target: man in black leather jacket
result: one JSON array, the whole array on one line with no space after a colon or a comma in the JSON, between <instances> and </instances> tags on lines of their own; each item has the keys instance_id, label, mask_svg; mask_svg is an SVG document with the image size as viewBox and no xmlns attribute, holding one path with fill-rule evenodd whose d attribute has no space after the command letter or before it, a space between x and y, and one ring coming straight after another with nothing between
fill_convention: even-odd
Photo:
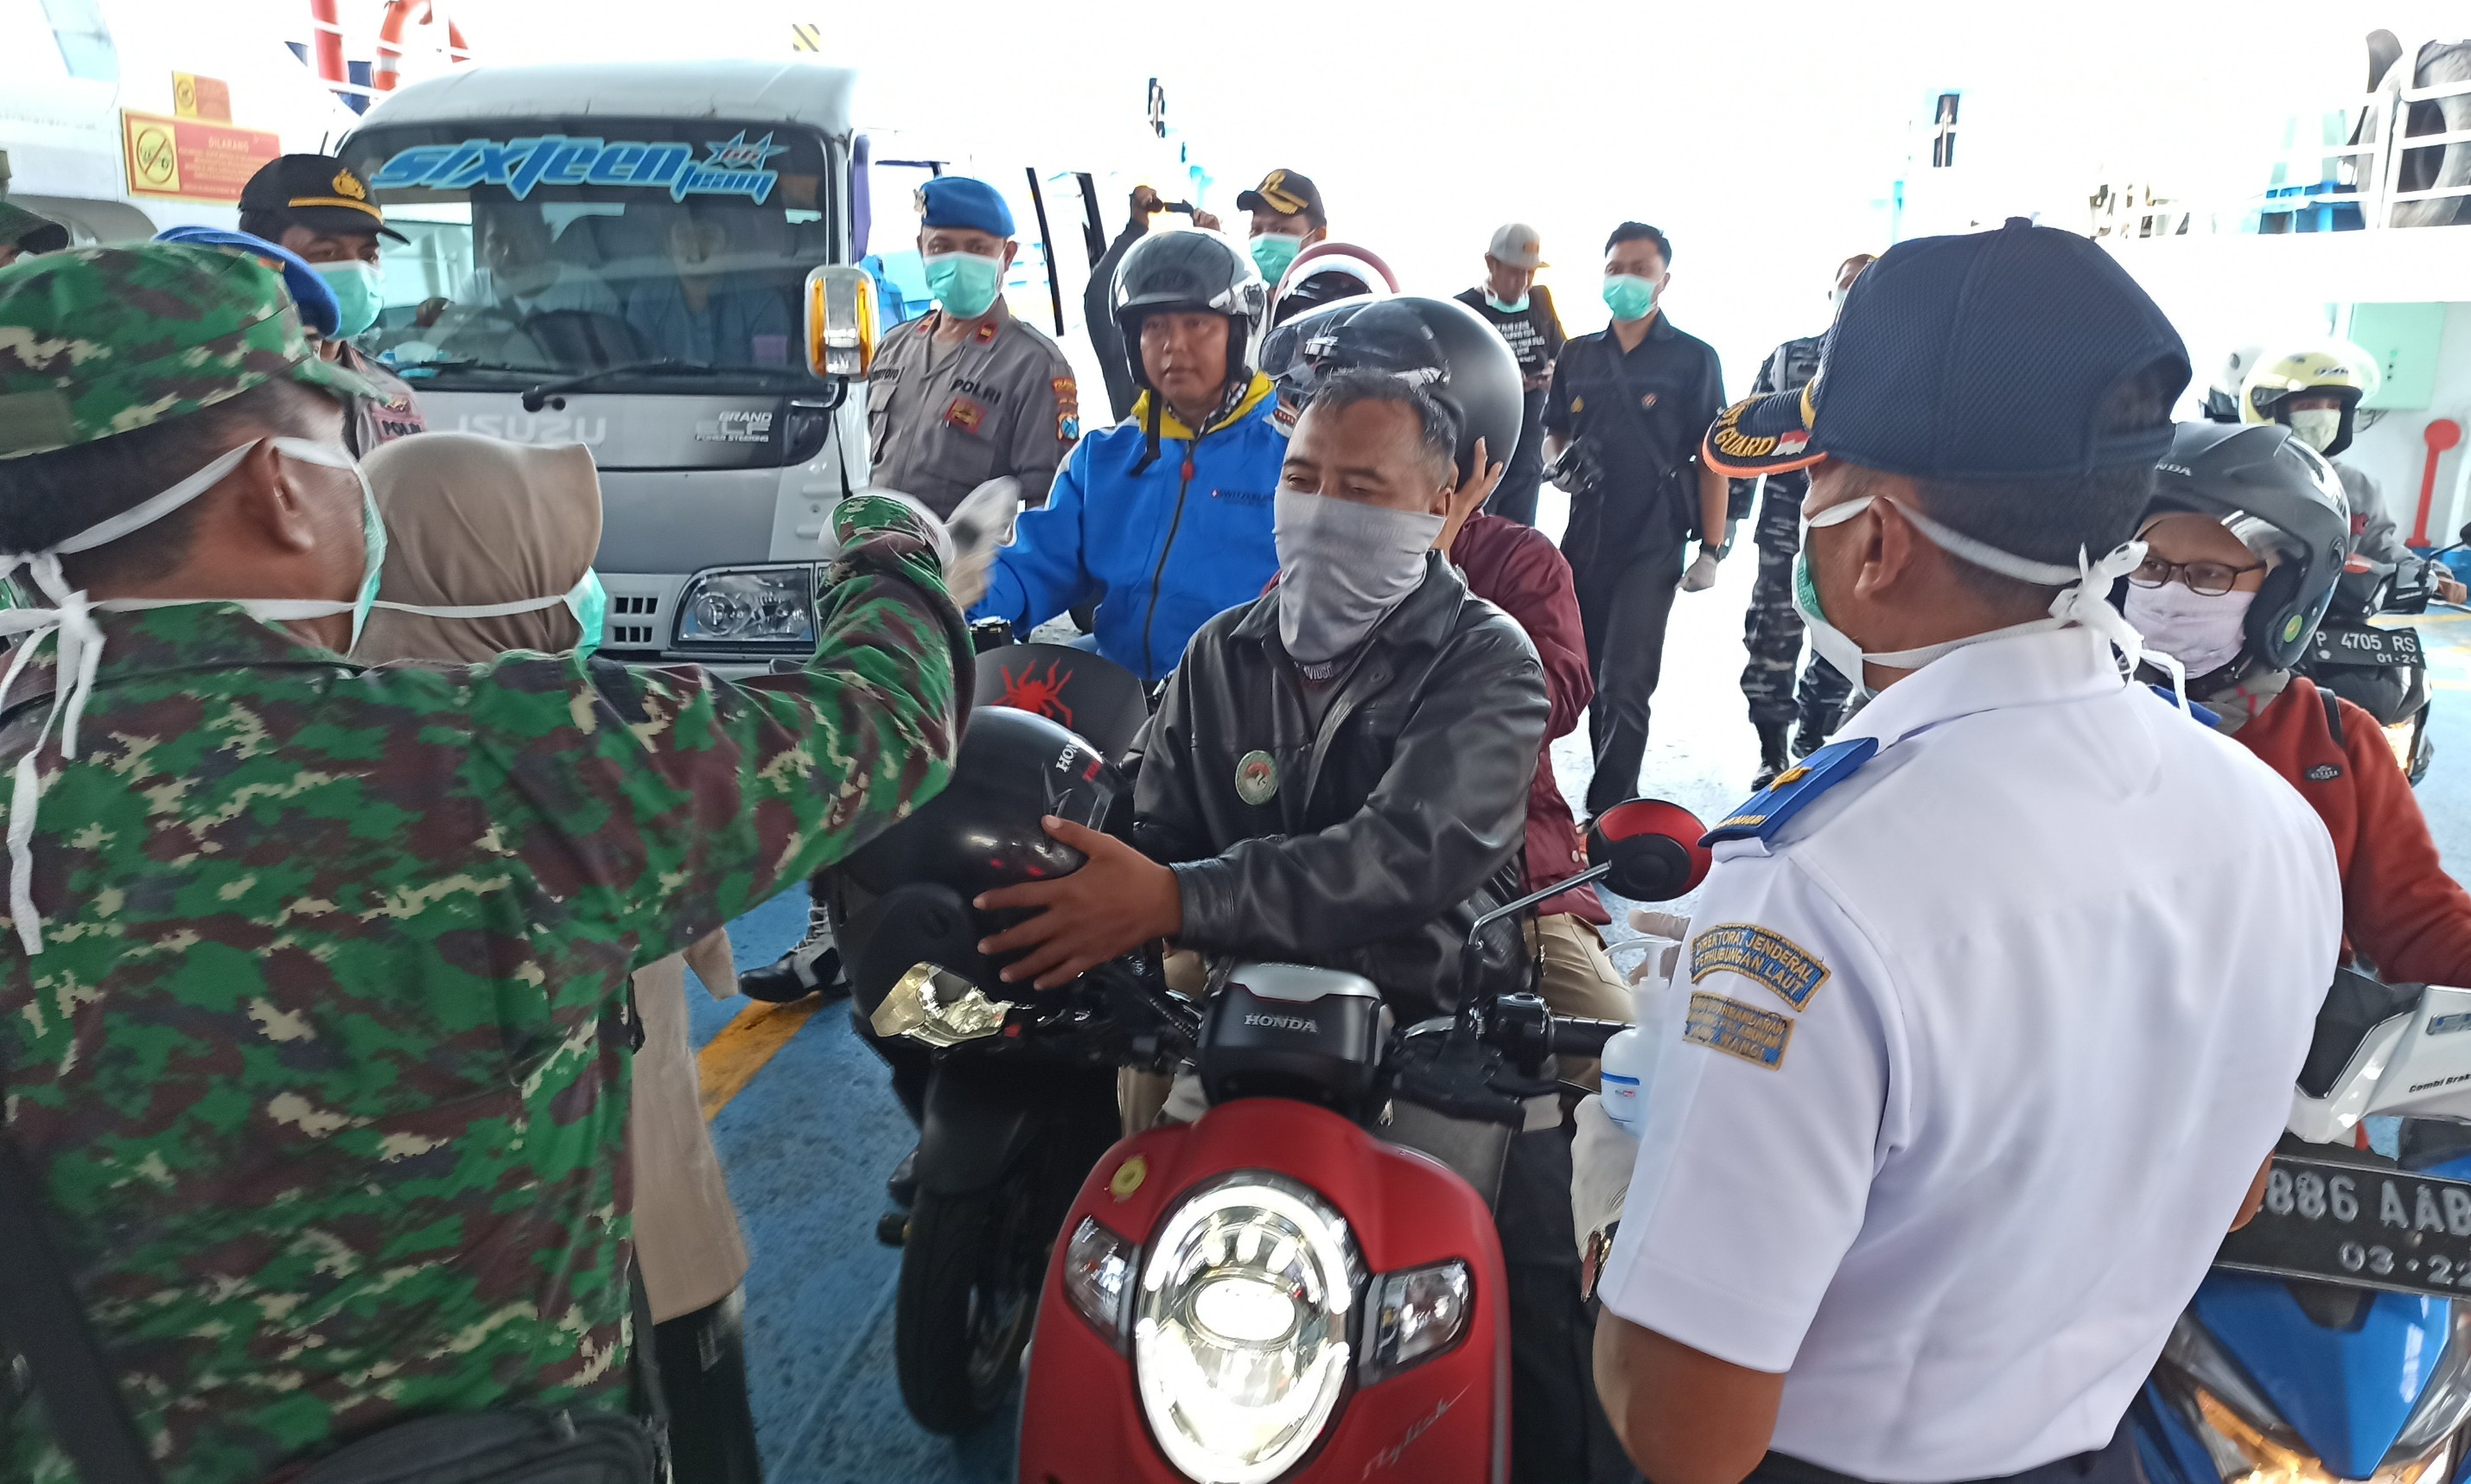
<instances>
[{"instance_id":1,"label":"man in black leather jacket","mask_svg":"<svg viewBox=\"0 0 2471 1484\"><path fill-rule=\"evenodd\" d=\"M1047 829L1091 858L1070 876L983 894L981 909L1046 909L981 945L989 954L1023 953L1003 975L1050 987L1155 937L1213 955L1289 959L1355 971L1376 981L1402 1025L1456 1005L1458 950L1475 917L1516 891L1527 800L1550 710L1542 669L1523 630L1497 608L1474 597L1434 545L1464 484L1455 477L1455 422L1447 409L1402 380L1373 371L1334 375L1296 425L1277 499L1281 578L1269 595L1215 617L1194 635L1152 721L1135 788L1138 849L1057 819ZM1512 1144L1495 1208L1511 1282L1513 1478L1556 1483L1630 1474L1586 1378L1588 1346L1570 1223L1568 1143L1551 1105ZM1503 930L1494 973L1523 971L1517 934ZM1498 463L1470 479L1498 479Z\"/></svg>"}]
</instances>

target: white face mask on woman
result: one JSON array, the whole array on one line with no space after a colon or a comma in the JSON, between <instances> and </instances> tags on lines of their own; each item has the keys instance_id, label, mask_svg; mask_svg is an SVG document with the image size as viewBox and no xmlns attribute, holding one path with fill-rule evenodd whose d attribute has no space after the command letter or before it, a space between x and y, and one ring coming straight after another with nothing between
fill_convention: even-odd
<instances>
[{"instance_id":1,"label":"white face mask on woman","mask_svg":"<svg viewBox=\"0 0 2471 1484\"><path fill-rule=\"evenodd\" d=\"M2154 588L2130 583L2124 606L2127 619L2144 637L2149 646L2178 660L2190 676L2203 676L2232 662L2245 645L2245 622L2255 597L2253 592L2233 590L2214 595L2197 594L2183 582L2174 580Z\"/></svg>"}]
</instances>

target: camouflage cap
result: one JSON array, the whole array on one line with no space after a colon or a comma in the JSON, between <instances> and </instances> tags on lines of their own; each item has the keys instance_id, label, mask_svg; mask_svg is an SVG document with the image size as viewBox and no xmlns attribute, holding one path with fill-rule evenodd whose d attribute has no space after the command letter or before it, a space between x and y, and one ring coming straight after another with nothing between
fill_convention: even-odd
<instances>
[{"instance_id":1,"label":"camouflage cap","mask_svg":"<svg viewBox=\"0 0 2471 1484\"><path fill-rule=\"evenodd\" d=\"M78 445L188 414L282 376L347 397L385 397L376 386L318 357L280 275L247 255L206 247L146 243L125 247L86 247L28 259L0 271L0 461Z\"/></svg>"}]
</instances>

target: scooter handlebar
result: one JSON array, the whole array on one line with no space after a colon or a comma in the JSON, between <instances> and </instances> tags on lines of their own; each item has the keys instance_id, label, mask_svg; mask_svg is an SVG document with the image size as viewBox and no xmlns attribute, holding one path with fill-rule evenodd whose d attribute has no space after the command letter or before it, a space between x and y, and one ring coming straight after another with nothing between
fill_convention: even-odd
<instances>
[{"instance_id":1,"label":"scooter handlebar","mask_svg":"<svg viewBox=\"0 0 2471 1484\"><path fill-rule=\"evenodd\" d=\"M1551 1022L1551 1050L1558 1055L1591 1057L1600 1055L1605 1045L1615 1034L1634 1027L1629 1022L1557 1016Z\"/></svg>"}]
</instances>

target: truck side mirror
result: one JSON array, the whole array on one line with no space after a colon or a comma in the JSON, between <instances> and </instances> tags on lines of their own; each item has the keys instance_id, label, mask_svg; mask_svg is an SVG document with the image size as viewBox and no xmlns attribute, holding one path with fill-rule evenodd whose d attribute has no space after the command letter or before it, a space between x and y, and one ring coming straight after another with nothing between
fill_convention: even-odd
<instances>
[{"instance_id":1,"label":"truck side mirror","mask_svg":"<svg viewBox=\"0 0 2471 1484\"><path fill-rule=\"evenodd\" d=\"M1635 901L1661 901L1683 896L1698 886L1707 874L1712 859L1701 840L1706 828L1690 811L1662 800L1632 799L1607 809L1591 822L1588 834L1588 854L1590 864L1607 868L1606 882L1616 894Z\"/></svg>"},{"instance_id":2,"label":"truck side mirror","mask_svg":"<svg viewBox=\"0 0 2471 1484\"><path fill-rule=\"evenodd\" d=\"M812 270L806 280L806 339L810 370L818 377L862 378L871 366L878 343L880 320L875 281L863 269L843 265L824 265Z\"/></svg>"}]
</instances>

